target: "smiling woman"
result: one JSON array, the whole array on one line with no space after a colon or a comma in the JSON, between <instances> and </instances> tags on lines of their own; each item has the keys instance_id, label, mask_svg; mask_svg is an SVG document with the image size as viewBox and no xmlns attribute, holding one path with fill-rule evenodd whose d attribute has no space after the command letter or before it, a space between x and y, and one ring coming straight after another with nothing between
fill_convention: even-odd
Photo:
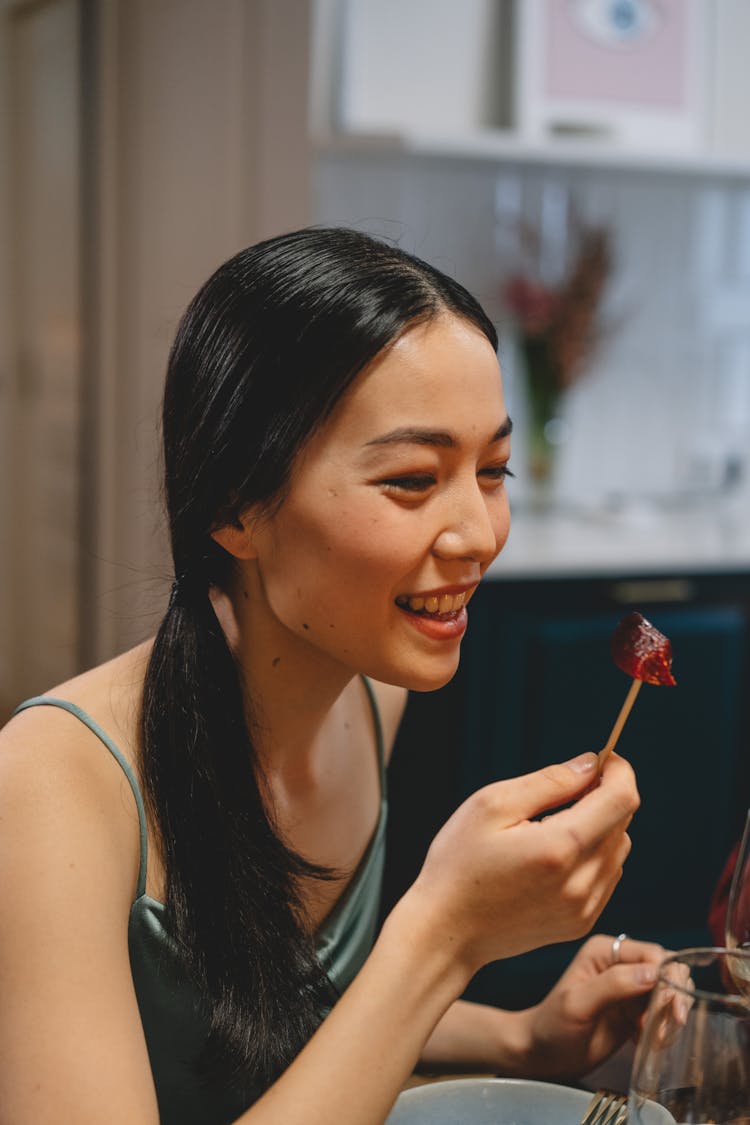
<instances>
[{"instance_id":1,"label":"smiling woman","mask_svg":"<svg viewBox=\"0 0 750 1125\"><path fill-rule=\"evenodd\" d=\"M591 927L620 876L637 795L631 769L614 754L594 790L595 755L484 789L461 807L437 836L419 877L375 936L385 837L385 765L409 688L430 691L455 672L471 595L508 535L509 432L492 323L463 287L417 258L354 231L315 229L285 235L240 252L209 279L185 313L170 356L163 411L166 492L176 581L155 639L26 703L0 736L0 817L7 846L0 850L0 894L15 907L0 918L0 1121L225 1125L231 1122L376 1124L382 1120L418 1059L518 1073L573 1076L591 1067L634 1031L660 950L628 940L626 956L611 964L611 939L592 939L544 1004L516 1014L459 1001L468 980L487 961L581 935Z\"/></svg>"}]
</instances>

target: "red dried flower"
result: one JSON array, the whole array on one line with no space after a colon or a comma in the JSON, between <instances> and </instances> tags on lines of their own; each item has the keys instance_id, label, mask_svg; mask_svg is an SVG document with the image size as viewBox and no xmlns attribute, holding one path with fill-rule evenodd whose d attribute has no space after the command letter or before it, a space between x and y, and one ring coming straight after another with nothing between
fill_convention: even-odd
<instances>
[{"instance_id":1,"label":"red dried flower","mask_svg":"<svg viewBox=\"0 0 750 1125\"><path fill-rule=\"evenodd\" d=\"M578 248L570 272L558 287L548 287L519 275L512 277L504 288L505 303L519 327L524 348L533 352L536 367L546 369L538 375L532 370L529 376L542 378L550 384L549 390L559 392L571 386L584 370L599 335L596 318L612 261L610 237L606 229L579 227Z\"/></svg>"}]
</instances>

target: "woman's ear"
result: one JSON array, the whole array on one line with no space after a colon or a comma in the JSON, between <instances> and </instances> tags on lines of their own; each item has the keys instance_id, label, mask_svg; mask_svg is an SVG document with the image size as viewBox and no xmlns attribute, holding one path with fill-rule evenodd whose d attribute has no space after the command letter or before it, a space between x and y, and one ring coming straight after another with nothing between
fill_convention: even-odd
<instances>
[{"instance_id":1,"label":"woman's ear","mask_svg":"<svg viewBox=\"0 0 750 1125\"><path fill-rule=\"evenodd\" d=\"M215 529L211 533L212 538L233 557L240 559L250 559L258 557L253 535L253 521L247 516L241 516L236 522L224 525Z\"/></svg>"}]
</instances>

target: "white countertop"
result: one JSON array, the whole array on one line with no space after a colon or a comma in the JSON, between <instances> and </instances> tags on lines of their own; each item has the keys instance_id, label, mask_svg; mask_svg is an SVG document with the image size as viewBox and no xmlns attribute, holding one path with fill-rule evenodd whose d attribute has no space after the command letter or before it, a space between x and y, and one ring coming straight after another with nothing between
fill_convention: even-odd
<instances>
[{"instance_id":1,"label":"white countertop","mask_svg":"<svg viewBox=\"0 0 750 1125\"><path fill-rule=\"evenodd\" d=\"M496 580L504 579L648 575L675 575L750 572L750 505L712 505L705 503L691 510L667 511L647 506L631 509L622 513L557 511L537 515L526 511L514 512L510 536L505 548L490 568L487 577Z\"/></svg>"}]
</instances>

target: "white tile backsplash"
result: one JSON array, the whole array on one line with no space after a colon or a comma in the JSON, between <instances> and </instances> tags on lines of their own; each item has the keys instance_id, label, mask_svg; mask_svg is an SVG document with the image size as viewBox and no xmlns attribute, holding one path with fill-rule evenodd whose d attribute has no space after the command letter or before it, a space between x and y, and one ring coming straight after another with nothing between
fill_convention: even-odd
<instances>
[{"instance_id":1,"label":"white tile backsplash","mask_svg":"<svg viewBox=\"0 0 750 1125\"><path fill-rule=\"evenodd\" d=\"M316 222L353 225L391 238L460 279L484 304L501 329L500 357L506 381L509 407L518 424L513 455L519 479L512 485L517 499L524 496L524 405L517 358L502 309L502 283L520 265L518 222L529 222L545 233L540 265L547 280L558 276L568 240L567 220L572 211L588 222L609 222L614 234L616 263L602 311L606 333L589 371L566 399L565 414L570 433L559 457L558 493L562 500L585 507L620 500L635 503L658 498L669 503L715 500L726 480L735 480L740 469L749 500L750 452L750 182L709 175L537 165L520 166L396 153L320 153L316 170Z\"/></svg>"}]
</instances>

